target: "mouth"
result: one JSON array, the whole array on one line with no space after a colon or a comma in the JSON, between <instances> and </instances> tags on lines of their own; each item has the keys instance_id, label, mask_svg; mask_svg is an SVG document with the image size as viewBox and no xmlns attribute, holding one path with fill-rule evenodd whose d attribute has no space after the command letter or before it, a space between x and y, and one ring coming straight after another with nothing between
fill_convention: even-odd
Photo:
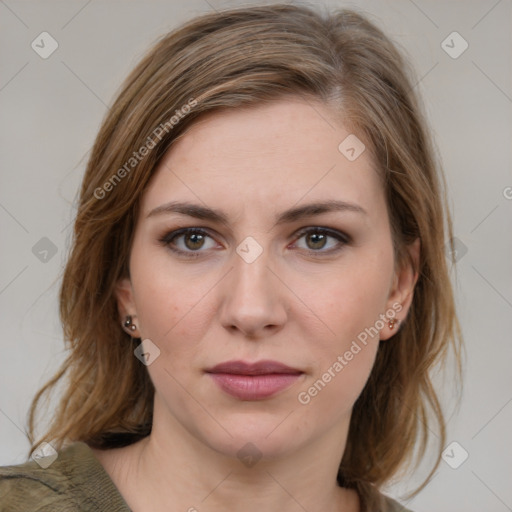
<instances>
[{"instance_id":1,"label":"mouth","mask_svg":"<svg viewBox=\"0 0 512 512\"><path fill-rule=\"evenodd\" d=\"M253 363L248 363L241 361L227 361L205 371L224 392L238 399L247 401L262 400L271 397L293 385L304 373L300 370L275 361L266 360Z\"/></svg>"}]
</instances>

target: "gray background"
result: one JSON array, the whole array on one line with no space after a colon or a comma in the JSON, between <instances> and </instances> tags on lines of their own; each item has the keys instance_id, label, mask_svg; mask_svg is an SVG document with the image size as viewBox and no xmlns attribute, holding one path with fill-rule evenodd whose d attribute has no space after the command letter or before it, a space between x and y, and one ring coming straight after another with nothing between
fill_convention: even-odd
<instances>
[{"instance_id":1,"label":"gray background","mask_svg":"<svg viewBox=\"0 0 512 512\"><path fill-rule=\"evenodd\" d=\"M65 357L57 311L57 292L70 237L75 197L95 135L119 84L149 46L160 35L196 14L244 3L208 1L28 1L0 0L0 110L1 154L0 220L2 247L0 254L0 312L2 320L0 371L0 465L24 462L28 447L24 432L30 399ZM512 184L511 161L512 118L511 0L435 1L415 0L375 1L317 3L331 7L354 6L365 11L409 54L418 75L417 87L424 97L427 111L444 162L459 248L456 285L457 301L467 349L464 393L458 411L454 407L454 386L450 375L438 384L449 417L448 442L460 443L446 457L454 466L465 449L470 457L455 470L443 461L433 481L408 506L417 512L476 511L498 512L512 510L512 374L510 370L512 317ZM43 30L49 32L60 46L48 59L42 59L30 46ZM467 50L454 60L440 44L455 30L470 44ZM418 478L403 478L388 491L398 497L415 486ZM56 254L40 252L49 242L55 246ZM454 51L461 48L461 40L448 40Z\"/></svg>"}]
</instances>

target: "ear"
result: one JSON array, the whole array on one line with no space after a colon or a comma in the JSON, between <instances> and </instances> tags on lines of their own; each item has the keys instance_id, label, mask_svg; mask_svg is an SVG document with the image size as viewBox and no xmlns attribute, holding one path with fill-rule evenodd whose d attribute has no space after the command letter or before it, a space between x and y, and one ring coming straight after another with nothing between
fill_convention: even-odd
<instances>
[{"instance_id":1,"label":"ear","mask_svg":"<svg viewBox=\"0 0 512 512\"><path fill-rule=\"evenodd\" d=\"M125 331L135 338L140 337L140 333L138 327L139 325L137 321L137 311L135 305L133 290L130 278L126 277L119 280L115 289L115 294L117 301L118 310L120 317L120 321ZM136 326L136 330L132 330L124 326L124 323L127 316L132 316L132 324Z\"/></svg>"},{"instance_id":2,"label":"ear","mask_svg":"<svg viewBox=\"0 0 512 512\"><path fill-rule=\"evenodd\" d=\"M386 340L392 337L406 318L413 300L415 286L417 282L419 275L418 271L420 258L420 251L421 247L419 237L414 242L407 247L408 257L405 257L403 263L396 269L387 302L387 312L394 312L395 316L387 314L388 318L394 318L399 321L391 328L392 323L387 322L381 331L380 340Z\"/></svg>"}]
</instances>

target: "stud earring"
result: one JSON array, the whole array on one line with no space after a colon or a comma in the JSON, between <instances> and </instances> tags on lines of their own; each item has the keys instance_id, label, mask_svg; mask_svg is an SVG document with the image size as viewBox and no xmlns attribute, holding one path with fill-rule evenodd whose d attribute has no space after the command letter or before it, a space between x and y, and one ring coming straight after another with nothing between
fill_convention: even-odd
<instances>
[{"instance_id":1,"label":"stud earring","mask_svg":"<svg viewBox=\"0 0 512 512\"><path fill-rule=\"evenodd\" d=\"M395 318L390 318L388 324L389 329L393 330L395 326L395 325L399 323L399 320Z\"/></svg>"},{"instance_id":2,"label":"stud earring","mask_svg":"<svg viewBox=\"0 0 512 512\"><path fill-rule=\"evenodd\" d=\"M125 320L123 326L127 329L134 331L136 330L136 325L132 323L132 317L131 315L127 315L125 318Z\"/></svg>"}]
</instances>

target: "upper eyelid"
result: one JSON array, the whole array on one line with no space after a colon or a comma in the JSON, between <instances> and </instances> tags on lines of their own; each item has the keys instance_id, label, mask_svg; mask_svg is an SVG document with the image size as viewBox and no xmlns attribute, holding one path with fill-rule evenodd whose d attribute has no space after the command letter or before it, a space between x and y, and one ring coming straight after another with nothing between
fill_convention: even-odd
<instances>
[{"instance_id":1,"label":"upper eyelid","mask_svg":"<svg viewBox=\"0 0 512 512\"><path fill-rule=\"evenodd\" d=\"M185 234L189 232L196 232L212 236L211 233L216 233L216 230L208 227L200 226L183 226L170 230L166 231L162 237L166 237L170 235L179 236ZM339 229L327 226L317 225L309 225L295 230L292 236L302 235L307 232L316 230L319 231L324 231L328 233L332 233L334 237L334 235L338 234L346 238L349 238L349 235Z\"/></svg>"},{"instance_id":2,"label":"upper eyelid","mask_svg":"<svg viewBox=\"0 0 512 512\"><path fill-rule=\"evenodd\" d=\"M325 233L329 236L335 237L339 235L342 238L348 240L350 239L350 236L346 233L338 229L328 227L320 226L307 226L296 231L294 236L302 236L307 233L316 231Z\"/></svg>"}]
</instances>

